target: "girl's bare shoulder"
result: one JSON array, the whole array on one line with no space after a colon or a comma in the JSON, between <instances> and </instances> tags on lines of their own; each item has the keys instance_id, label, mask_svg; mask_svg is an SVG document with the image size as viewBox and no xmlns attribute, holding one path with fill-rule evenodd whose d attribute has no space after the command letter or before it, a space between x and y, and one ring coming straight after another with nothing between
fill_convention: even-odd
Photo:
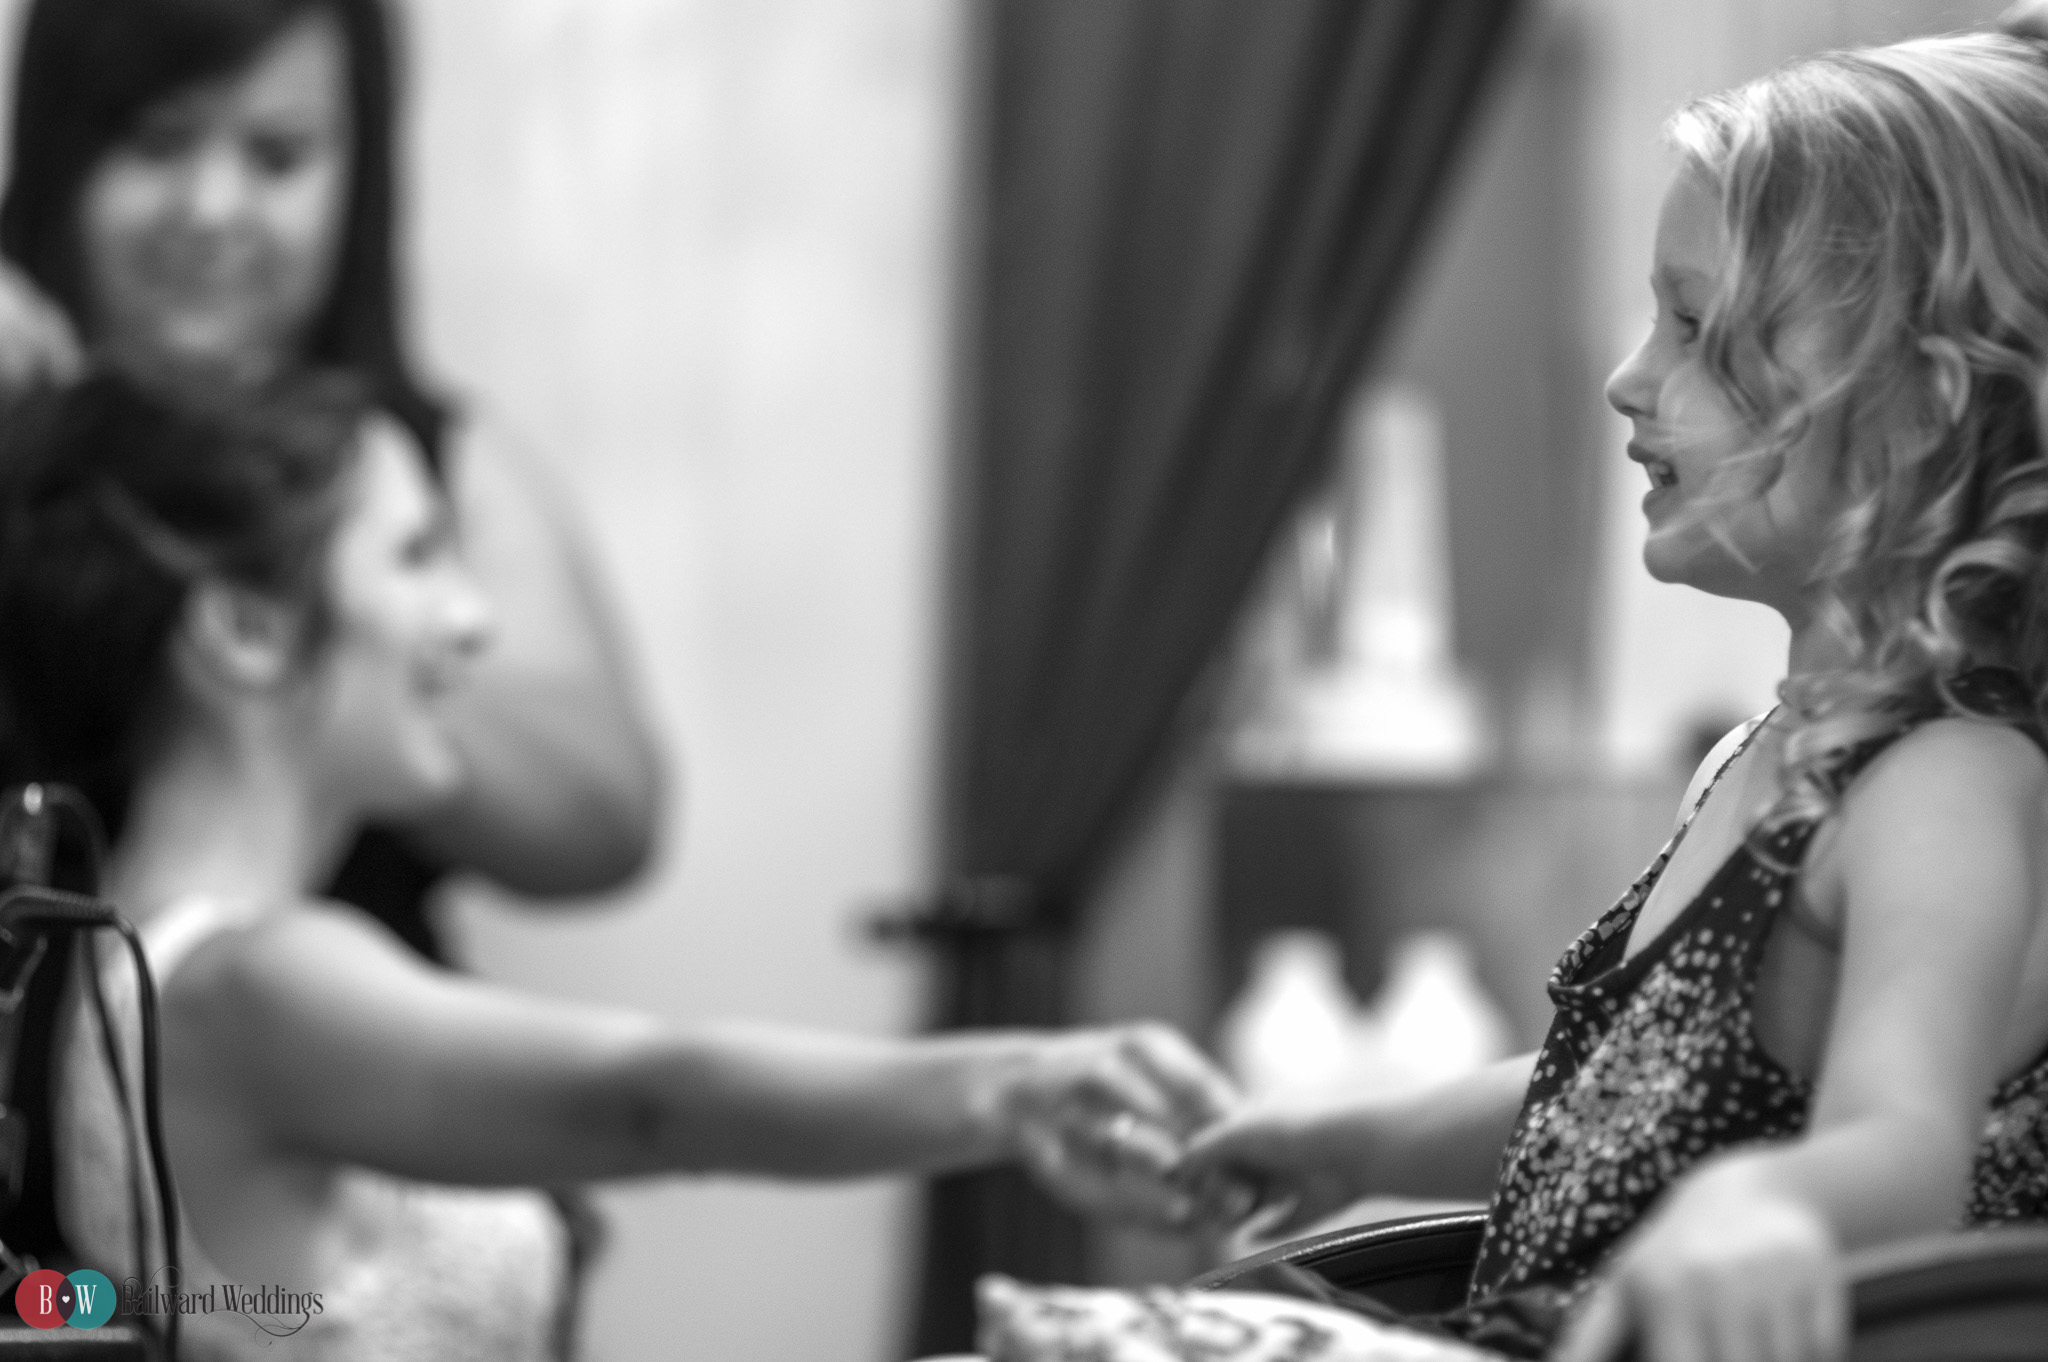
<instances>
[{"instance_id":1,"label":"girl's bare shoulder","mask_svg":"<svg viewBox=\"0 0 2048 1362\"><path fill-rule=\"evenodd\" d=\"M1917 880L1945 866L1977 875L2003 865L2018 870L2048 857L2048 758L2030 737L2009 724L1954 716L1923 723L1879 754L1847 790L1840 808L1839 843L1847 864L1860 864L1871 875Z\"/></svg>"},{"instance_id":2,"label":"girl's bare shoulder","mask_svg":"<svg viewBox=\"0 0 2048 1362\"><path fill-rule=\"evenodd\" d=\"M1880 754L1850 792L1850 798L1873 795L1887 803L1924 803L1936 799L2037 801L2048 792L2048 756L2038 744L2014 725L1987 719L1948 716L1920 724Z\"/></svg>"}]
</instances>

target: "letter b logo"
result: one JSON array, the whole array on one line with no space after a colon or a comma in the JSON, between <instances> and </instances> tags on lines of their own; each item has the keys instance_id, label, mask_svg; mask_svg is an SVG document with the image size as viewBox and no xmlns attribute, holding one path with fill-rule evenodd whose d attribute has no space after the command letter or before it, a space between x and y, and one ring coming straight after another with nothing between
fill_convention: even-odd
<instances>
[{"instance_id":1,"label":"letter b logo","mask_svg":"<svg viewBox=\"0 0 2048 1362\"><path fill-rule=\"evenodd\" d=\"M71 1314L74 1301L71 1285L63 1275L53 1270L43 1269L30 1274L18 1284L15 1294L16 1308L22 1320L33 1327L46 1330L62 1326Z\"/></svg>"},{"instance_id":2,"label":"letter b logo","mask_svg":"<svg viewBox=\"0 0 2048 1362\"><path fill-rule=\"evenodd\" d=\"M24 1322L38 1329L53 1329L68 1322L73 1328L96 1329L111 1317L115 1308L115 1294L110 1280L100 1273L89 1269L81 1269L67 1277L46 1268L31 1274L16 1287L15 1300L17 1311Z\"/></svg>"}]
</instances>

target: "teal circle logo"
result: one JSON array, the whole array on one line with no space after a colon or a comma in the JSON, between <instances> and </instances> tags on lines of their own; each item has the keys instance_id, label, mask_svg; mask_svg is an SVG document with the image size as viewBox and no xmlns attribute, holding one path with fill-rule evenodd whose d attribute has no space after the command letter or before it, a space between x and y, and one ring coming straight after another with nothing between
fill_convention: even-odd
<instances>
[{"instance_id":1,"label":"teal circle logo","mask_svg":"<svg viewBox=\"0 0 2048 1362\"><path fill-rule=\"evenodd\" d=\"M116 1308L115 1288L109 1278L93 1269L81 1269L71 1273L66 1279L72 1299L71 1311L67 1323L73 1329L95 1329L112 1317Z\"/></svg>"}]
</instances>

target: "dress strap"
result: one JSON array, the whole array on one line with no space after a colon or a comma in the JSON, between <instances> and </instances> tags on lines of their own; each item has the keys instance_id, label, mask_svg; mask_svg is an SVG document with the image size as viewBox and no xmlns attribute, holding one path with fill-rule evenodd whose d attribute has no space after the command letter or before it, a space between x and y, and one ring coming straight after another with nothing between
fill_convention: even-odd
<instances>
[{"instance_id":1,"label":"dress strap","mask_svg":"<svg viewBox=\"0 0 2048 1362\"><path fill-rule=\"evenodd\" d=\"M1748 720L1741 728L1739 737L1726 756L1717 766L1685 813L1678 828L1681 833L1693 820L1724 774L1745 751L1758 733L1777 711L1775 707Z\"/></svg>"}]
</instances>

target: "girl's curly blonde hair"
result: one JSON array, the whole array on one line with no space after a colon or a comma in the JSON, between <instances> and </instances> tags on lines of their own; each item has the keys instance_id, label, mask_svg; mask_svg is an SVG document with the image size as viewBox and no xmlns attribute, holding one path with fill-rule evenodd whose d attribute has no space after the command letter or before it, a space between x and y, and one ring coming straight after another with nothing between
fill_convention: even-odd
<instances>
[{"instance_id":1,"label":"girl's curly blonde hair","mask_svg":"<svg viewBox=\"0 0 2048 1362\"><path fill-rule=\"evenodd\" d=\"M1730 263L1701 322L1703 362L1758 435L1752 449L1726 466L1704 516L1767 489L1816 417L1838 414L1847 433L1836 473L1844 498L1811 581L1818 622L1843 643L1846 666L1790 678L1782 688L1786 729L1780 797L1759 832L1830 813L1842 793L1837 774L1848 751L1925 713L1973 714L1953 683L1979 665L2010 667L2023 679L2036 721L2048 716L2048 475L2042 431L2048 418L2048 47L2004 35L1970 34L1818 56L1681 110L1667 130L1689 164L1719 188ZM1779 351L1794 325L1824 317L1836 360L1820 383L1800 382ZM1943 391L1930 351L1962 356L1968 391Z\"/></svg>"}]
</instances>

